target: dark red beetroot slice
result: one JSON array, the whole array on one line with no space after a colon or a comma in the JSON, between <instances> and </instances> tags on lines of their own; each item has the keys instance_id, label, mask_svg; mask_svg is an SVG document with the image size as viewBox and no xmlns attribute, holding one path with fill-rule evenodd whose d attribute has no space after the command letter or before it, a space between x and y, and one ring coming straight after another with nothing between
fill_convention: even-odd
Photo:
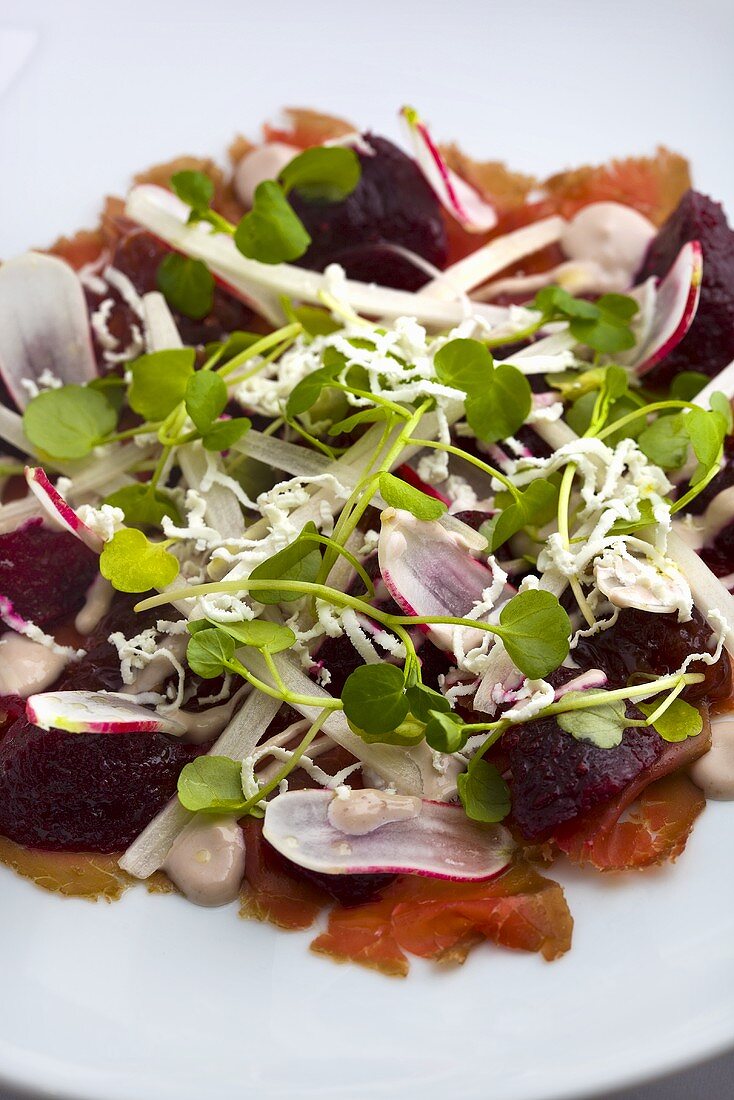
<instances>
[{"instance_id":1,"label":"dark red beetroot slice","mask_svg":"<svg viewBox=\"0 0 734 1100\"><path fill-rule=\"evenodd\" d=\"M575 651L575 658L583 668L596 667L605 670L612 686L624 686L632 673L639 672L666 675L676 671L691 652L707 650L712 636L710 630L696 610L690 622L678 623L675 614L651 614L635 609L626 609L621 611L616 625L591 639L582 640ZM689 670L705 675L703 682L687 687L683 697L692 702L705 698L713 700L729 698L732 690L732 672L730 659L725 651L715 666L696 662Z\"/></svg>"},{"instance_id":2,"label":"dark red beetroot slice","mask_svg":"<svg viewBox=\"0 0 734 1100\"><path fill-rule=\"evenodd\" d=\"M88 588L98 571L98 557L71 534L44 528L42 519L33 519L14 531L0 535L0 595L11 601L15 613L41 627L76 612L82 605Z\"/></svg>"},{"instance_id":3,"label":"dark red beetroot slice","mask_svg":"<svg viewBox=\"0 0 734 1100\"><path fill-rule=\"evenodd\" d=\"M524 838L531 842L547 839L561 826L587 814L618 796L642 773L653 765L662 753L664 743L654 730L643 727L630 727L625 730L621 744L611 749L600 748L587 741L579 741L561 729L552 717L510 728L502 739L502 749L507 755L510 773L508 777L512 800L512 818ZM628 704L627 717L641 718L642 714Z\"/></svg>"},{"instance_id":4,"label":"dark red beetroot slice","mask_svg":"<svg viewBox=\"0 0 734 1100\"><path fill-rule=\"evenodd\" d=\"M346 200L336 203L308 201L294 194L290 201L312 237L312 245L299 263L314 270L322 270L331 262L343 263L350 277L413 291L423 285L430 277L380 246L391 243L409 249L437 267L444 267L447 255L446 231L439 202L414 161L388 140L367 133L365 140L376 153L370 156L358 152L362 170L361 182Z\"/></svg>"},{"instance_id":5,"label":"dark red beetroot slice","mask_svg":"<svg viewBox=\"0 0 734 1100\"><path fill-rule=\"evenodd\" d=\"M22 718L11 727L0 747L0 833L23 845L51 850L108 852L125 849L176 791L177 778L183 766L202 751L202 747L189 745L161 734L89 735L66 734L55 730L41 731Z\"/></svg>"},{"instance_id":6,"label":"dark red beetroot slice","mask_svg":"<svg viewBox=\"0 0 734 1100\"><path fill-rule=\"evenodd\" d=\"M636 284L651 276L664 277L673 265L683 245L690 241L699 240L703 253L703 276L698 310L688 333L669 355L646 375L646 384L665 385L681 370L698 370L712 377L734 359L734 232L729 226L722 207L706 196L694 190L688 190L651 244L643 266L635 280Z\"/></svg>"}]
</instances>

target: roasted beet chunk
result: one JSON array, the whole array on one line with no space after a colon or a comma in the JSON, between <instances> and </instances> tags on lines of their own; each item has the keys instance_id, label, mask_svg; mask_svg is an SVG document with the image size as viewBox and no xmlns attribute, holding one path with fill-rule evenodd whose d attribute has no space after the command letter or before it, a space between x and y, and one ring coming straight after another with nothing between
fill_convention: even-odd
<instances>
[{"instance_id":1,"label":"roasted beet chunk","mask_svg":"<svg viewBox=\"0 0 734 1100\"><path fill-rule=\"evenodd\" d=\"M709 652L713 634L696 610L689 622L679 623L675 614L650 614L633 608L621 611L616 625L590 639L582 640L575 651L575 659L584 667L597 667L606 672L612 686L624 686L634 672L662 675L674 673L692 652ZM693 702L707 697L712 700L728 698L732 689L731 663L725 651L715 666L695 661L688 671L704 674L705 680L689 686L683 694L686 699Z\"/></svg>"},{"instance_id":2,"label":"roasted beet chunk","mask_svg":"<svg viewBox=\"0 0 734 1100\"><path fill-rule=\"evenodd\" d=\"M124 849L175 793L177 778L183 766L202 750L198 747L185 744L161 734L92 735L40 730L22 718L12 726L0 747L0 833L20 844L52 850L109 852Z\"/></svg>"},{"instance_id":3,"label":"roasted beet chunk","mask_svg":"<svg viewBox=\"0 0 734 1100\"><path fill-rule=\"evenodd\" d=\"M88 588L98 571L98 558L71 534L44 528L42 519L34 519L12 532L0 535L0 596L11 602L13 610L23 618L42 626L74 613L81 608Z\"/></svg>"},{"instance_id":4,"label":"roasted beet chunk","mask_svg":"<svg viewBox=\"0 0 734 1100\"><path fill-rule=\"evenodd\" d=\"M415 162L388 140L368 134L364 138L375 154L358 152L362 170L361 180L355 190L342 202L307 201L296 194L291 195L291 203L312 237L312 243L300 264L315 270L323 270L330 262L342 263L351 278L409 290L419 289L429 278L421 270L395 253L385 249L385 244L401 246L416 253L437 267L445 265L447 254L446 232L439 203Z\"/></svg>"},{"instance_id":5,"label":"roasted beet chunk","mask_svg":"<svg viewBox=\"0 0 734 1100\"><path fill-rule=\"evenodd\" d=\"M699 306L690 330L681 342L645 379L651 383L665 385L681 370L698 370L712 377L734 358L734 236L721 206L697 191L688 190L653 240L636 282L651 276L665 277L683 245L692 240L700 240L703 252L703 276Z\"/></svg>"},{"instance_id":6,"label":"roasted beet chunk","mask_svg":"<svg viewBox=\"0 0 734 1100\"><path fill-rule=\"evenodd\" d=\"M502 739L502 750L507 753L510 771L509 779L512 801L512 818L525 839L535 842L547 839L562 825L580 818L616 797L630 785L642 771L650 767L663 751L664 743L653 729L645 727L630 727L625 730L621 744L611 749L600 748L587 741L580 741L561 729L553 718L545 718L509 729ZM641 713L628 704L627 717L642 718Z\"/></svg>"}]
</instances>

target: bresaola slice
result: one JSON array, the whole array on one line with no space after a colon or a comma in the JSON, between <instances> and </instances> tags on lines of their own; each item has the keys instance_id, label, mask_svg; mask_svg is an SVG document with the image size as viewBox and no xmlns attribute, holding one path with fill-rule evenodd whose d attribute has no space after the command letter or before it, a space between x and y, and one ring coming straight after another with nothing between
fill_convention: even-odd
<instances>
[{"instance_id":1,"label":"bresaola slice","mask_svg":"<svg viewBox=\"0 0 734 1100\"><path fill-rule=\"evenodd\" d=\"M179 735L185 732L184 726L172 718L157 713L133 701L122 693L93 692L80 690L38 693L29 697L26 706L26 715L29 721L43 730L56 729L72 733L114 734L138 733L163 733Z\"/></svg>"},{"instance_id":2,"label":"bresaola slice","mask_svg":"<svg viewBox=\"0 0 734 1100\"><path fill-rule=\"evenodd\" d=\"M666 357L681 342L692 325L699 303L703 274L703 253L699 241L690 241L683 246L674 263L657 288L652 323L644 344L637 354L635 368L638 375L644 376Z\"/></svg>"},{"instance_id":3,"label":"bresaola slice","mask_svg":"<svg viewBox=\"0 0 734 1100\"><path fill-rule=\"evenodd\" d=\"M101 554L104 545L103 540L82 521L75 511L53 485L43 469L36 467L25 467L26 480L33 494L37 498L47 515L82 542L97 555Z\"/></svg>"},{"instance_id":4,"label":"bresaola slice","mask_svg":"<svg viewBox=\"0 0 734 1100\"><path fill-rule=\"evenodd\" d=\"M393 598L407 615L461 617L467 616L494 582L492 572L472 556L468 545L458 532L446 530L439 521L420 521L408 512L389 508L382 512L378 552L380 570L384 581ZM485 634L483 630L446 625L437 625L430 628L429 635L442 649L453 650L455 631L462 630L465 651L479 645Z\"/></svg>"},{"instance_id":5,"label":"bresaola slice","mask_svg":"<svg viewBox=\"0 0 734 1100\"><path fill-rule=\"evenodd\" d=\"M64 384L90 382L97 374L84 293L79 278L69 265L55 257L29 252L5 262L0 269L0 375L11 397L19 408L24 409L32 396L22 382L37 383L47 371Z\"/></svg>"},{"instance_id":6,"label":"bresaola slice","mask_svg":"<svg viewBox=\"0 0 734 1100\"><path fill-rule=\"evenodd\" d=\"M422 801L419 814L412 819L388 822L361 836L343 832L331 825L328 809L337 796L332 791L302 790L283 793L267 804L263 830L264 837L276 850L297 865L324 874L366 874L383 873L412 874L458 881L475 881L491 879L502 872L512 861L513 844L510 833L500 825L489 827L471 822L459 805Z\"/></svg>"},{"instance_id":7,"label":"bresaola slice","mask_svg":"<svg viewBox=\"0 0 734 1100\"><path fill-rule=\"evenodd\" d=\"M464 229L471 233L484 233L494 228L498 219L494 207L483 199L476 190L450 169L425 124L414 109L405 106L400 113L406 123L417 162L443 206Z\"/></svg>"}]
</instances>

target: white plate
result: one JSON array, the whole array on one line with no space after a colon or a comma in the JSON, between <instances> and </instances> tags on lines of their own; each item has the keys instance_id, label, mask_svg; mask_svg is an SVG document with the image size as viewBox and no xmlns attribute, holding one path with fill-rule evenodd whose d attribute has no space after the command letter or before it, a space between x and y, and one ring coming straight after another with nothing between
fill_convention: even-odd
<instances>
[{"instance_id":1,"label":"white plate","mask_svg":"<svg viewBox=\"0 0 734 1100\"><path fill-rule=\"evenodd\" d=\"M352 968L340 968L307 953L308 938L238 921L233 910L204 911L138 890L111 907L51 898L8 873L2 875L0 1080L62 1097L190 1100L255 1091L261 1097L491 1098L495 1100L565 1100L677 1068L734 1043L734 888L729 855L734 806L711 805L675 869L607 880L569 873L563 876L576 922L574 950L559 963L481 948L461 971L438 973L416 962L406 983ZM105 5L96 0L28 0L0 10L0 255L92 222L100 194L121 187L130 170L184 151L219 153L235 129L254 131L259 119L292 102L321 106L394 134L394 111L406 99L417 103L442 137L457 136L477 155L508 158L519 168L547 172L572 162L647 151L660 141L691 155L698 183L734 208L734 148L728 139L732 96L731 48L734 12L726 0L603 3L379 0L351 8L347 3L131 2Z\"/></svg>"}]
</instances>

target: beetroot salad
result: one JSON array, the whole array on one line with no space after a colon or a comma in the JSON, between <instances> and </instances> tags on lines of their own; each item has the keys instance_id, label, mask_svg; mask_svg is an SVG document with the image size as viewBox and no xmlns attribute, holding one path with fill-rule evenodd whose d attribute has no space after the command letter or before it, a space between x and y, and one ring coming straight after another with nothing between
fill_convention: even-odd
<instances>
[{"instance_id":1,"label":"beetroot salad","mask_svg":"<svg viewBox=\"0 0 734 1100\"><path fill-rule=\"evenodd\" d=\"M677 858L707 798L734 799L734 713L731 709L734 589L734 236L718 203L692 189L686 160L668 151L536 179L437 144L415 109L401 111L406 147L332 117L294 109L256 145L238 137L226 172L213 161L187 156L138 176L124 201L108 198L100 226L0 265L0 719L0 860L50 888L87 897L115 897L136 880L208 907L239 901L241 914L299 930L322 920L314 951L404 976L410 955L459 962L482 940L556 959L571 947L572 914L547 865L569 859L593 874L639 871Z\"/></svg>"}]
</instances>

